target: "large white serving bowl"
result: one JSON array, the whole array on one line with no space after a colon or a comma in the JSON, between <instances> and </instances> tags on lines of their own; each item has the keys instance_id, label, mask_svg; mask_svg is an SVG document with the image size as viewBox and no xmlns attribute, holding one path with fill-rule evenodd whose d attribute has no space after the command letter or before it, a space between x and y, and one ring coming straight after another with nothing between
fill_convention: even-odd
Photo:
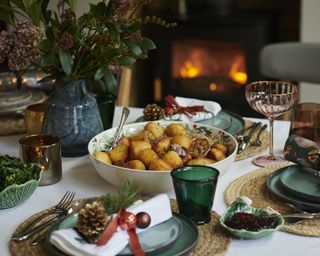
<instances>
[{"instance_id":1,"label":"large white serving bowl","mask_svg":"<svg viewBox=\"0 0 320 256\"><path fill-rule=\"evenodd\" d=\"M122 183L129 179L132 180L133 185L141 188L141 192L145 194L160 193L165 193L174 191L170 173L170 171L136 170L104 163L94 157L93 152L98 149L101 149L102 145L108 141L113 137L117 129L118 128L112 128L98 134L93 138L91 140L88 145L88 149L93 165L100 176L113 185L117 187L120 187ZM173 123L179 123L184 125L188 129L197 129L221 136L223 136L228 145L229 153L228 157L221 161L211 164L210 166L215 168L220 172L220 176L224 175L234 161L238 145L236 139L230 134L220 129L205 125L193 123L176 122L168 121L157 121L161 126L165 127ZM128 135L137 133L143 130L145 125L149 122L139 122L141 123L136 123L124 125L123 130L123 135Z\"/></svg>"}]
</instances>

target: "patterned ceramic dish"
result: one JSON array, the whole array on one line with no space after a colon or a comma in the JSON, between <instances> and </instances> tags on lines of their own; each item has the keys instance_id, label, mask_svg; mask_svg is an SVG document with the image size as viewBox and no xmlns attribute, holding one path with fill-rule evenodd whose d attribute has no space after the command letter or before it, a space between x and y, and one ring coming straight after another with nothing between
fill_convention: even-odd
<instances>
[{"instance_id":1,"label":"patterned ceramic dish","mask_svg":"<svg viewBox=\"0 0 320 256\"><path fill-rule=\"evenodd\" d=\"M28 199L33 193L36 189L41 178L41 173L39 169L39 177L37 180L33 179L26 182L22 184L16 185L18 184L14 184L6 188L0 192L0 210L14 207L22 203Z\"/></svg>"},{"instance_id":2,"label":"patterned ceramic dish","mask_svg":"<svg viewBox=\"0 0 320 256\"><path fill-rule=\"evenodd\" d=\"M228 207L223 215L220 219L220 224L227 230L232 234L237 237L243 239L255 239L267 236L280 229L284 225L284 221L283 217L279 214L277 214L273 211L268 209L263 209L255 208L251 206L252 202L250 198L244 197L238 197L235 202ZM230 220L235 213L247 213L252 214L258 217L273 217L275 225L273 228L262 228L258 231L251 231L244 229L238 229L232 228L225 224Z\"/></svg>"},{"instance_id":3,"label":"patterned ceramic dish","mask_svg":"<svg viewBox=\"0 0 320 256\"><path fill-rule=\"evenodd\" d=\"M98 160L93 154L95 150L101 150L107 141L114 136L117 128L112 128L97 135L89 142L88 149L93 165L100 176L115 186L120 187L122 183L128 179L131 179L134 185L140 187L143 193L149 194L154 193L165 193L174 191L170 174L170 171L138 170L131 169L108 164ZM229 153L227 158L209 165L219 170L221 176L226 172L234 161L236 154L237 142L232 135L220 129L200 124L179 122L179 123L184 125L188 130L194 131L208 135L220 137L228 147ZM142 122L140 123L136 123L124 125L123 130L123 135L135 134L143 130L145 125L149 122ZM177 122L167 121L157 121L163 128L171 124Z\"/></svg>"}]
</instances>

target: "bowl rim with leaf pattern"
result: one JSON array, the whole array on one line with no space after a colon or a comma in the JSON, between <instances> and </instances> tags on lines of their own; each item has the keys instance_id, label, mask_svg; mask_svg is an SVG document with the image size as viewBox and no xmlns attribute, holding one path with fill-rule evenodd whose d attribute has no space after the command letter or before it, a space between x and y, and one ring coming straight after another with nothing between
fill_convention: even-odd
<instances>
[{"instance_id":1,"label":"bowl rim with leaf pattern","mask_svg":"<svg viewBox=\"0 0 320 256\"><path fill-rule=\"evenodd\" d=\"M37 164L33 164L32 162L32 165L39 166L39 178L37 179L32 179L25 182L21 184L13 184L0 191L0 210L2 210L12 208L17 206L21 204L31 197L31 196L37 188L41 178L42 172L41 167Z\"/></svg>"},{"instance_id":2,"label":"bowl rim with leaf pattern","mask_svg":"<svg viewBox=\"0 0 320 256\"><path fill-rule=\"evenodd\" d=\"M102 162L94 156L94 150L101 150L101 145L99 144L111 140L118 127L114 127L98 134L91 139L88 145L88 149L90 157L95 169L100 176L118 188L127 179L131 179L133 183L141 187L142 192L148 193L156 193L171 192L173 191L173 187L170 174L171 170L166 171L152 170L139 170L122 167ZM219 170L221 176L226 173L226 172L234 161L236 155L237 143L236 139L230 133L214 127L197 123L192 123L177 121L166 121L160 120L158 121L151 121L159 124L164 127L174 123L182 124L188 129L197 129L203 132L210 132L213 134L218 134L224 137L227 141L230 152L226 158L209 165ZM151 122L139 122L137 123L127 124L123 126L123 135L127 135L134 134L143 130L145 125Z\"/></svg>"},{"instance_id":3,"label":"bowl rim with leaf pattern","mask_svg":"<svg viewBox=\"0 0 320 256\"><path fill-rule=\"evenodd\" d=\"M255 239L264 237L270 235L274 232L280 230L284 224L284 219L281 215L270 208L270 210L268 209L256 208L251 206L252 202L250 198L242 196L236 199L226 210L222 216L221 216L219 221L222 226L228 231L235 236L242 239ZM258 231L251 231L244 229L238 229L232 228L225 224L225 221L230 218L234 214L238 212L247 213L255 214L254 215L263 217L272 215L275 219L277 224L274 228L263 228Z\"/></svg>"}]
</instances>

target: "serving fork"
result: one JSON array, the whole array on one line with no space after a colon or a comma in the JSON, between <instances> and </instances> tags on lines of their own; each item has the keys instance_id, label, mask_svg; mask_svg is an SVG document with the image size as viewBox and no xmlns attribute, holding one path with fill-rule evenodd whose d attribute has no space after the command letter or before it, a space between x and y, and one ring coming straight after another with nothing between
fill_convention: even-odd
<instances>
[{"instance_id":1,"label":"serving fork","mask_svg":"<svg viewBox=\"0 0 320 256\"><path fill-rule=\"evenodd\" d=\"M75 192L69 191L67 191L58 203L48 211L34 219L33 221L16 234L13 235L12 240L19 241L23 241L52 223L54 223L60 217L67 214L69 208L74 198L75 194ZM43 219L50 215L55 215L55 216L44 222L42 222Z\"/></svg>"}]
</instances>

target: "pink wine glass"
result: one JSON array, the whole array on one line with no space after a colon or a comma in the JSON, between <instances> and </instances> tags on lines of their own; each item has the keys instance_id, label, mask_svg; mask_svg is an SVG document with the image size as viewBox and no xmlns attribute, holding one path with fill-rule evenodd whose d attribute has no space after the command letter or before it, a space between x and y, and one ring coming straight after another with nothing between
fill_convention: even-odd
<instances>
[{"instance_id":1,"label":"pink wine glass","mask_svg":"<svg viewBox=\"0 0 320 256\"><path fill-rule=\"evenodd\" d=\"M259 157L253 160L253 163L261 167L265 167L285 162L284 158L280 156L275 156L273 148L273 123L275 118L287 111L291 109L297 103L298 99L298 86L289 82L281 81L258 81L246 85L245 92L246 98L250 106L256 111L262 114L268 118L270 126L269 145L269 155Z\"/></svg>"}]
</instances>

